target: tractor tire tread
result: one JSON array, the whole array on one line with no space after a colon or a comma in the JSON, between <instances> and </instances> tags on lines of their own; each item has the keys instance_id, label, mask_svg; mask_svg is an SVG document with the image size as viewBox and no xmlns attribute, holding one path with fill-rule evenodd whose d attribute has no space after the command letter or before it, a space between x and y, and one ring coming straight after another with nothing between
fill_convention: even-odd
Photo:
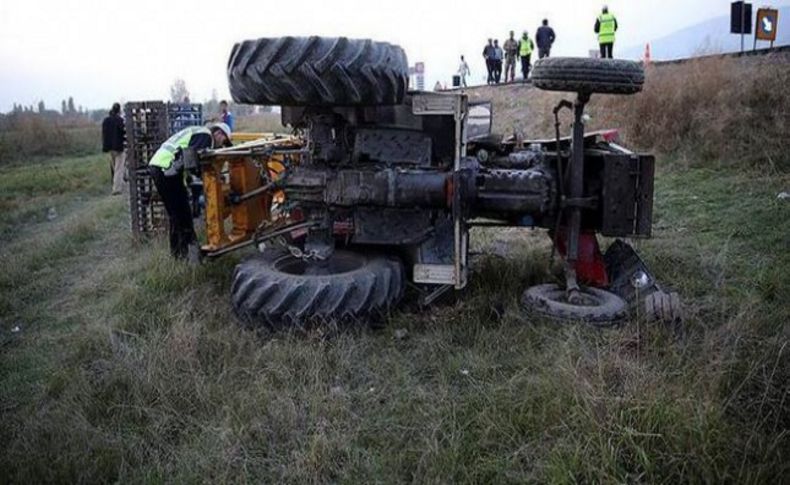
<instances>
[{"instance_id":1,"label":"tractor tire tread","mask_svg":"<svg viewBox=\"0 0 790 485\"><path fill-rule=\"evenodd\" d=\"M383 42L376 42L366 39L312 37L292 37L264 38L240 42L233 47L228 61L227 70L231 95L237 103L290 106L366 106L398 104L404 99L408 83L408 63L404 50L398 46Z\"/></svg>"},{"instance_id":2,"label":"tractor tire tread","mask_svg":"<svg viewBox=\"0 0 790 485\"><path fill-rule=\"evenodd\" d=\"M607 326L622 321L627 315L627 304L622 298L615 294L605 290L589 287L583 287L582 292L589 296L594 297L597 301L597 305L591 306L571 304L554 300L552 295L565 290L554 284L543 284L528 288L522 295L522 306L529 315L548 318L560 321L571 321L582 322L595 326Z\"/></svg>"},{"instance_id":3,"label":"tractor tire tread","mask_svg":"<svg viewBox=\"0 0 790 485\"><path fill-rule=\"evenodd\" d=\"M285 251L275 250L243 260L235 269L231 289L232 304L236 313L248 326L278 328L293 326L300 327L328 322L343 323L377 318L394 308L402 297L405 289L405 274L401 260L384 256L365 256L365 262L362 267L346 273L310 276L289 274L279 271L275 266L276 260L288 256Z\"/></svg>"},{"instance_id":4,"label":"tractor tire tread","mask_svg":"<svg viewBox=\"0 0 790 485\"><path fill-rule=\"evenodd\" d=\"M640 64L633 61L618 59L599 59L589 58L560 57L541 59L535 63L532 72L532 82L534 86L543 90L609 94L634 94L641 91L645 80L644 70Z\"/></svg>"}]
</instances>

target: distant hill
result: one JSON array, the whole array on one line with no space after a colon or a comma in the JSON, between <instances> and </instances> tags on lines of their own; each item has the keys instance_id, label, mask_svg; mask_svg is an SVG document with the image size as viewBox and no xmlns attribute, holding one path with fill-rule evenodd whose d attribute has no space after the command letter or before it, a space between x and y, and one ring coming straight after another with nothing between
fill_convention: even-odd
<instances>
[{"instance_id":1,"label":"distant hill","mask_svg":"<svg viewBox=\"0 0 790 485\"><path fill-rule=\"evenodd\" d=\"M682 29L663 37L650 41L652 59L657 60L667 60L691 57L697 55L740 51L740 35L729 34L730 20L729 16L720 16ZM790 7L779 8L779 17L776 46L790 44ZM645 44L615 50L616 55L620 57L636 59L643 57ZM753 46L753 36L748 34L745 38L745 48L751 50ZM758 42L758 47L768 47L768 42ZM757 7L754 3L753 17L756 17Z\"/></svg>"}]
</instances>

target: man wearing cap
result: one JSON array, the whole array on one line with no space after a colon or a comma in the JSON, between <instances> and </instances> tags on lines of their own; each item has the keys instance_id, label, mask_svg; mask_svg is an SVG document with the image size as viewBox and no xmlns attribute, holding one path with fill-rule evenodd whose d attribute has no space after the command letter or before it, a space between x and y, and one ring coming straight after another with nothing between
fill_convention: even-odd
<instances>
[{"instance_id":1,"label":"man wearing cap","mask_svg":"<svg viewBox=\"0 0 790 485\"><path fill-rule=\"evenodd\" d=\"M503 45L505 56L505 82L513 82L515 79L515 71L516 59L518 54L519 42L515 39L515 35L514 31L510 31L508 38Z\"/></svg>"},{"instance_id":2,"label":"man wearing cap","mask_svg":"<svg viewBox=\"0 0 790 485\"><path fill-rule=\"evenodd\" d=\"M162 199L169 219L170 253L177 258L189 258L190 262L196 262L200 259L193 223L189 197L186 185L187 170L199 170L199 167L188 167L196 151L211 148L218 148L230 145L231 130L226 123L214 123L206 127L200 126L188 127L173 135L161 145L149 162L149 172L152 177L158 193Z\"/></svg>"}]
</instances>

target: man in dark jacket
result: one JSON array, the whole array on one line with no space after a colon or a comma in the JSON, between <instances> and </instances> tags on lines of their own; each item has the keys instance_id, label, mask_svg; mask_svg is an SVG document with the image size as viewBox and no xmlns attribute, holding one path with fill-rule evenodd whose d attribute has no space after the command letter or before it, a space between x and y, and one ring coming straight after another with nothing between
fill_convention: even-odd
<instances>
[{"instance_id":1,"label":"man in dark jacket","mask_svg":"<svg viewBox=\"0 0 790 485\"><path fill-rule=\"evenodd\" d=\"M549 23L547 19L542 20L542 26L539 27L536 33L536 42L537 42L539 58L549 57L551 48L556 38L555 33L551 27L549 27Z\"/></svg>"},{"instance_id":2,"label":"man in dark jacket","mask_svg":"<svg viewBox=\"0 0 790 485\"><path fill-rule=\"evenodd\" d=\"M120 114L120 103L114 103L108 115L103 121L102 126L103 152L110 154L110 167L112 183L112 194L115 195L121 194L126 184L125 178L126 170L124 147L125 134L124 121Z\"/></svg>"},{"instance_id":3,"label":"man in dark jacket","mask_svg":"<svg viewBox=\"0 0 790 485\"><path fill-rule=\"evenodd\" d=\"M484 58L486 66L487 72L487 84L492 84L494 80L493 74L494 68L494 52L493 39L489 38L487 44L484 48L482 54Z\"/></svg>"}]
</instances>

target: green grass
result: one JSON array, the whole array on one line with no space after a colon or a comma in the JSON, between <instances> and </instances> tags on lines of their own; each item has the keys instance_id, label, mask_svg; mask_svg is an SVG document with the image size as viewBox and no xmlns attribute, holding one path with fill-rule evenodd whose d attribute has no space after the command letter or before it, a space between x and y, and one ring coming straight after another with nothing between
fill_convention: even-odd
<instances>
[{"instance_id":1,"label":"green grass","mask_svg":"<svg viewBox=\"0 0 790 485\"><path fill-rule=\"evenodd\" d=\"M237 255L195 268L170 260L163 239L139 246L130 238L125 200L108 197L104 157L95 156L0 168L0 199L3 205L0 262L0 481L7 482L451 482L724 482L753 483L780 482L790 471L790 357L790 311L785 299L790 289L790 203L775 198L790 185L790 177L693 169L660 173L656 192L655 239L640 243L640 251L663 281L683 294L689 315L681 332L635 319L622 327L603 331L531 321L519 311L518 298L525 287L551 277L543 234L516 230L475 232L473 250L507 249L506 257L479 257L470 286L455 299L422 311L406 306L381 330L358 328L326 334L253 333L239 328L229 308L229 280ZM57 207L58 218L48 221L47 208ZM395 339L394 329L407 329L407 338Z\"/></svg>"}]
</instances>

